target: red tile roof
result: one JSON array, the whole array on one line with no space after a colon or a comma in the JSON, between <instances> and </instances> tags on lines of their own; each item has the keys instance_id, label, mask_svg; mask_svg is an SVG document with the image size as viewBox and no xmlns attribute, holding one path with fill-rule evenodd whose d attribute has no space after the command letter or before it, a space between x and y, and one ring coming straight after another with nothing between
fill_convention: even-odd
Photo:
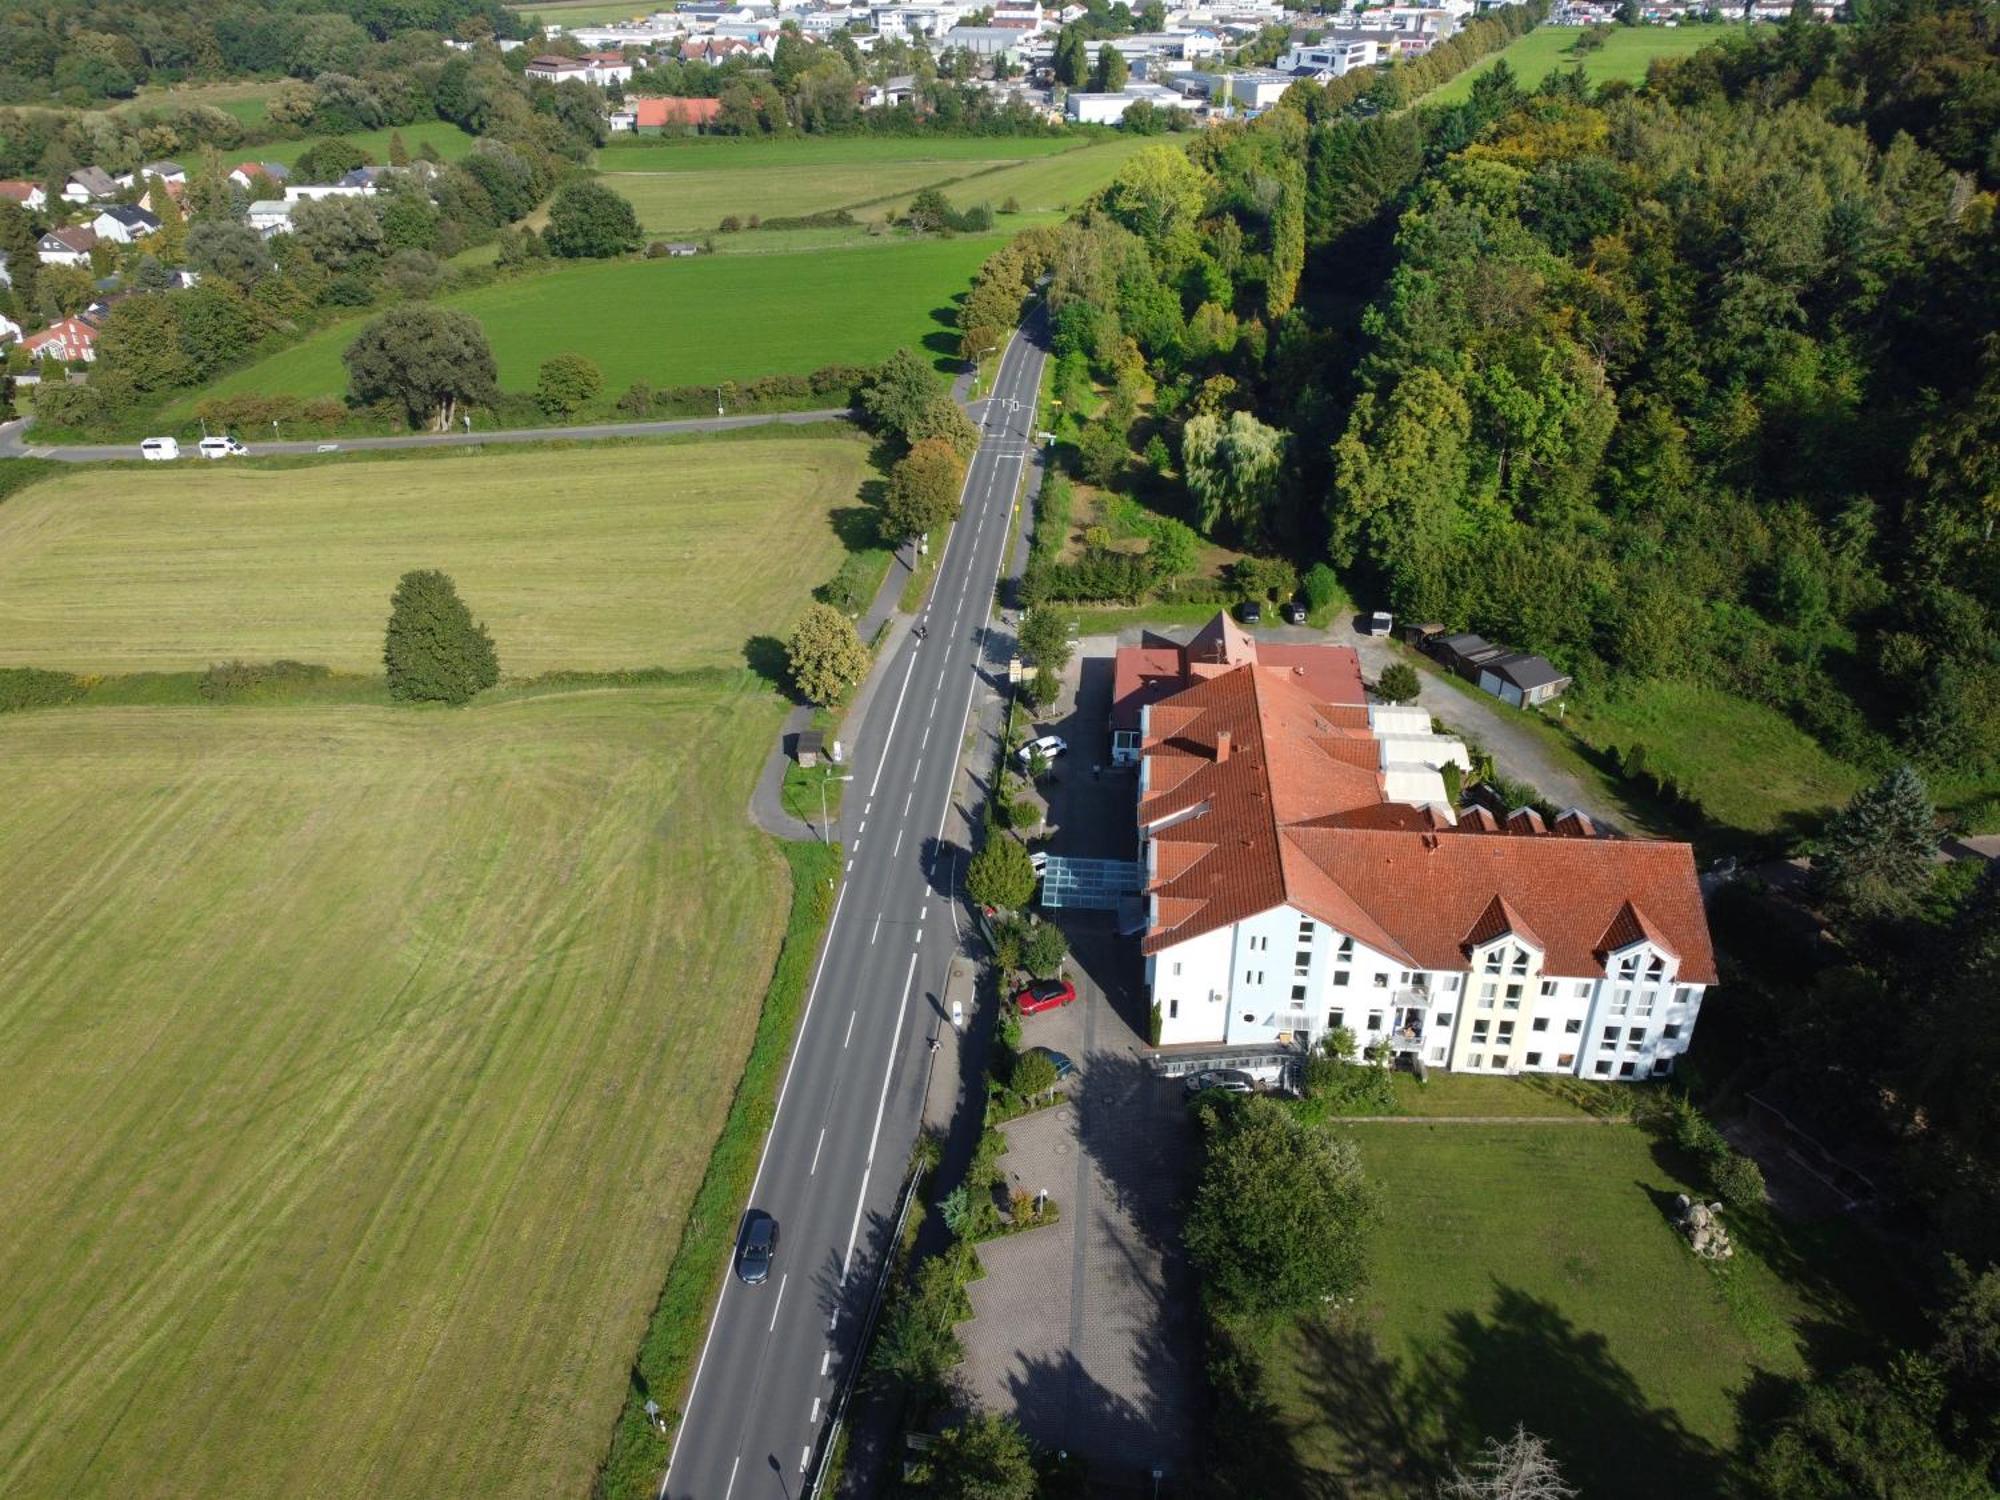
<instances>
[{"instance_id":1,"label":"red tile roof","mask_svg":"<svg viewBox=\"0 0 2000 1500\"><path fill-rule=\"evenodd\" d=\"M1353 702L1328 701L1314 690L1328 675L1270 662L1272 652L1221 621L1189 646L1192 685L1151 705L1142 753L1146 769L1139 819L1151 832L1153 923L1142 946L1148 954L1288 904L1417 969L1463 969L1470 949L1509 932L1542 951L1547 974L1584 976L1604 973L1606 953L1643 938L1679 957L1681 978L1713 984L1715 963L1689 845L1595 837L1587 819L1562 819L1549 831L1538 817L1469 817L1457 828L1427 809L1387 803L1355 671Z\"/></svg>"},{"instance_id":2,"label":"red tile roof","mask_svg":"<svg viewBox=\"0 0 2000 1500\"><path fill-rule=\"evenodd\" d=\"M661 127L671 124L705 125L713 122L720 115L720 99L700 98L640 98L632 101L638 127Z\"/></svg>"},{"instance_id":3,"label":"red tile roof","mask_svg":"<svg viewBox=\"0 0 2000 1500\"><path fill-rule=\"evenodd\" d=\"M1357 654L1350 648L1324 645L1259 642L1227 615L1221 613L1184 646L1163 638L1147 636L1138 646L1119 649L1115 657L1111 725L1113 729L1138 730L1142 710L1198 681L1247 663L1291 669L1323 703L1361 711L1364 728L1366 697Z\"/></svg>"}]
</instances>

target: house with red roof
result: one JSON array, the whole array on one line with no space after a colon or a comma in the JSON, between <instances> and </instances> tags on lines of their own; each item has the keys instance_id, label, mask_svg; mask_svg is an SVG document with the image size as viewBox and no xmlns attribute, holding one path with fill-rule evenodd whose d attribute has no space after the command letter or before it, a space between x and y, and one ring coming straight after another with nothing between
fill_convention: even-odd
<instances>
[{"instance_id":1,"label":"house with red roof","mask_svg":"<svg viewBox=\"0 0 2000 1500\"><path fill-rule=\"evenodd\" d=\"M1183 647L1151 641L1121 653L1114 674L1114 723L1135 722L1146 979L1167 1047L1309 1047L1334 1028L1440 1068L1500 1074L1555 1073L1606 1080L1667 1076L1687 1047L1716 965L1690 846L1608 836L1576 810L1549 822L1531 808L1500 818L1477 808L1460 814L1446 793L1445 765L1465 766L1463 746L1433 732L1423 711L1368 704L1351 648L1258 642L1223 615Z\"/></svg>"},{"instance_id":2,"label":"house with red roof","mask_svg":"<svg viewBox=\"0 0 2000 1500\"><path fill-rule=\"evenodd\" d=\"M706 127L713 124L720 115L721 101L715 98L645 98L632 99L630 107L634 113L636 128L641 129L689 126Z\"/></svg>"},{"instance_id":3,"label":"house with red roof","mask_svg":"<svg viewBox=\"0 0 2000 1500\"><path fill-rule=\"evenodd\" d=\"M0 197L13 201L31 211L42 209L47 204L47 193L41 185L29 180L0 180Z\"/></svg>"},{"instance_id":4,"label":"house with red roof","mask_svg":"<svg viewBox=\"0 0 2000 1500\"><path fill-rule=\"evenodd\" d=\"M80 318L68 317L26 337L22 342L22 348L34 359L55 359L63 361L94 362L98 330Z\"/></svg>"}]
</instances>

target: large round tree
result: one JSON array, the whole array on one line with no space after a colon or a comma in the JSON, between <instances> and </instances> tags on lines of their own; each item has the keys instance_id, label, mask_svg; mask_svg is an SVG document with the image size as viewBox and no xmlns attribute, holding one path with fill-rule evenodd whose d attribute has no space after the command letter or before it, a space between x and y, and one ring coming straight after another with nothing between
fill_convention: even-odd
<instances>
[{"instance_id":1,"label":"large round tree","mask_svg":"<svg viewBox=\"0 0 2000 1500\"><path fill-rule=\"evenodd\" d=\"M479 321L464 313L420 303L393 308L368 324L343 354L353 399L364 404L391 398L403 408L412 424L429 423L440 431L449 429L462 405L489 403L498 398L497 366Z\"/></svg>"},{"instance_id":2,"label":"large round tree","mask_svg":"<svg viewBox=\"0 0 2000 1500\"><path fill-rule=\"evenodd\" d=\"M548 225L542 238L553 255L566 258L608 258L635 249L643 236L631 204L620 195L599 183L586 180L571 183L560 190L551 205Z\"/></svg>"},{"instance_id":3,"label":"large round tree","mask_svg":"<svg viewBox=\"0 0 2000 1500\"><path fill-rule=\"evenodd\" d=\"M484 624L475 623L449 575L435 569L406 572L392 597L392 612L387 630L384 659L390 695L400 700L461 704L499 680L497 653Z\"/></svg>"}]
</instances>

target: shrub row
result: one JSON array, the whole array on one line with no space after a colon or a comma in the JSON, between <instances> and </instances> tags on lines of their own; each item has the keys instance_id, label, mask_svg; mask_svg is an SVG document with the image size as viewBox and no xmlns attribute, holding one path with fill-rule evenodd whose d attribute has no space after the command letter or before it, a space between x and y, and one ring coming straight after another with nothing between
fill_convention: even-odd
<instances>
[{"instance_id":1,"label":"shrub row","mask_svg":"<svg viewBox=\"0 0 2000 1500\"><path fill-rule=\"evenodd\" d=\"M70 673L36 668L0 668L0 713L58 706L76 701L83 696L87 686L82 679Z\"/></svg>"},{"instance_id":2,"label":"shrub row","mask_svg":"<svg viewBox=\"0 0 2000 1500\"><path fill-rule=\"evenodd\" d=\"M1746 1209L1762 1203L1766 1188L1761 1170L1754 1160L1733 1149L1722 1134L1698 1108L1684 1097L1675 1099L1667 1125L1675 1145L1704 1165L1713 1191L1731 1208Z\"/></svg>"}]
</instances>

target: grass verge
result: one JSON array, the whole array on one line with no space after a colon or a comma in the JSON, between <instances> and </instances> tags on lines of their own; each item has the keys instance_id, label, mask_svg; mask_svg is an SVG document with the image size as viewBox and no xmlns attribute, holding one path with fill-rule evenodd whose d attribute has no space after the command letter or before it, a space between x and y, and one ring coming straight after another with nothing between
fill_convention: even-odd
<instances>
[{"instance_id":1,"label":"grass verge","mask_svg":"<svg viewBox=\"0 0 2000 1500\"><path fill-rule=\"evenodd\" d=\"M785 933L745 1067L685 1224L665 1284L631 1373L626 1402L612 1433L610 1447L592 1487L593 1500L647 1500L655 1493L680 1416L679 1406L717 1294L718 1270L728 1257L736 1229L738 1207L747 1199L764 1140L773 1120L784 1063L802 1011L813 966L831 913L840 864L839 850L826 844L790 843L780 845L792 875L793 895ZM650 1397L669 1411L664 1433L652 1431L643 1408Z\"/></svg>"}]
</instances>

